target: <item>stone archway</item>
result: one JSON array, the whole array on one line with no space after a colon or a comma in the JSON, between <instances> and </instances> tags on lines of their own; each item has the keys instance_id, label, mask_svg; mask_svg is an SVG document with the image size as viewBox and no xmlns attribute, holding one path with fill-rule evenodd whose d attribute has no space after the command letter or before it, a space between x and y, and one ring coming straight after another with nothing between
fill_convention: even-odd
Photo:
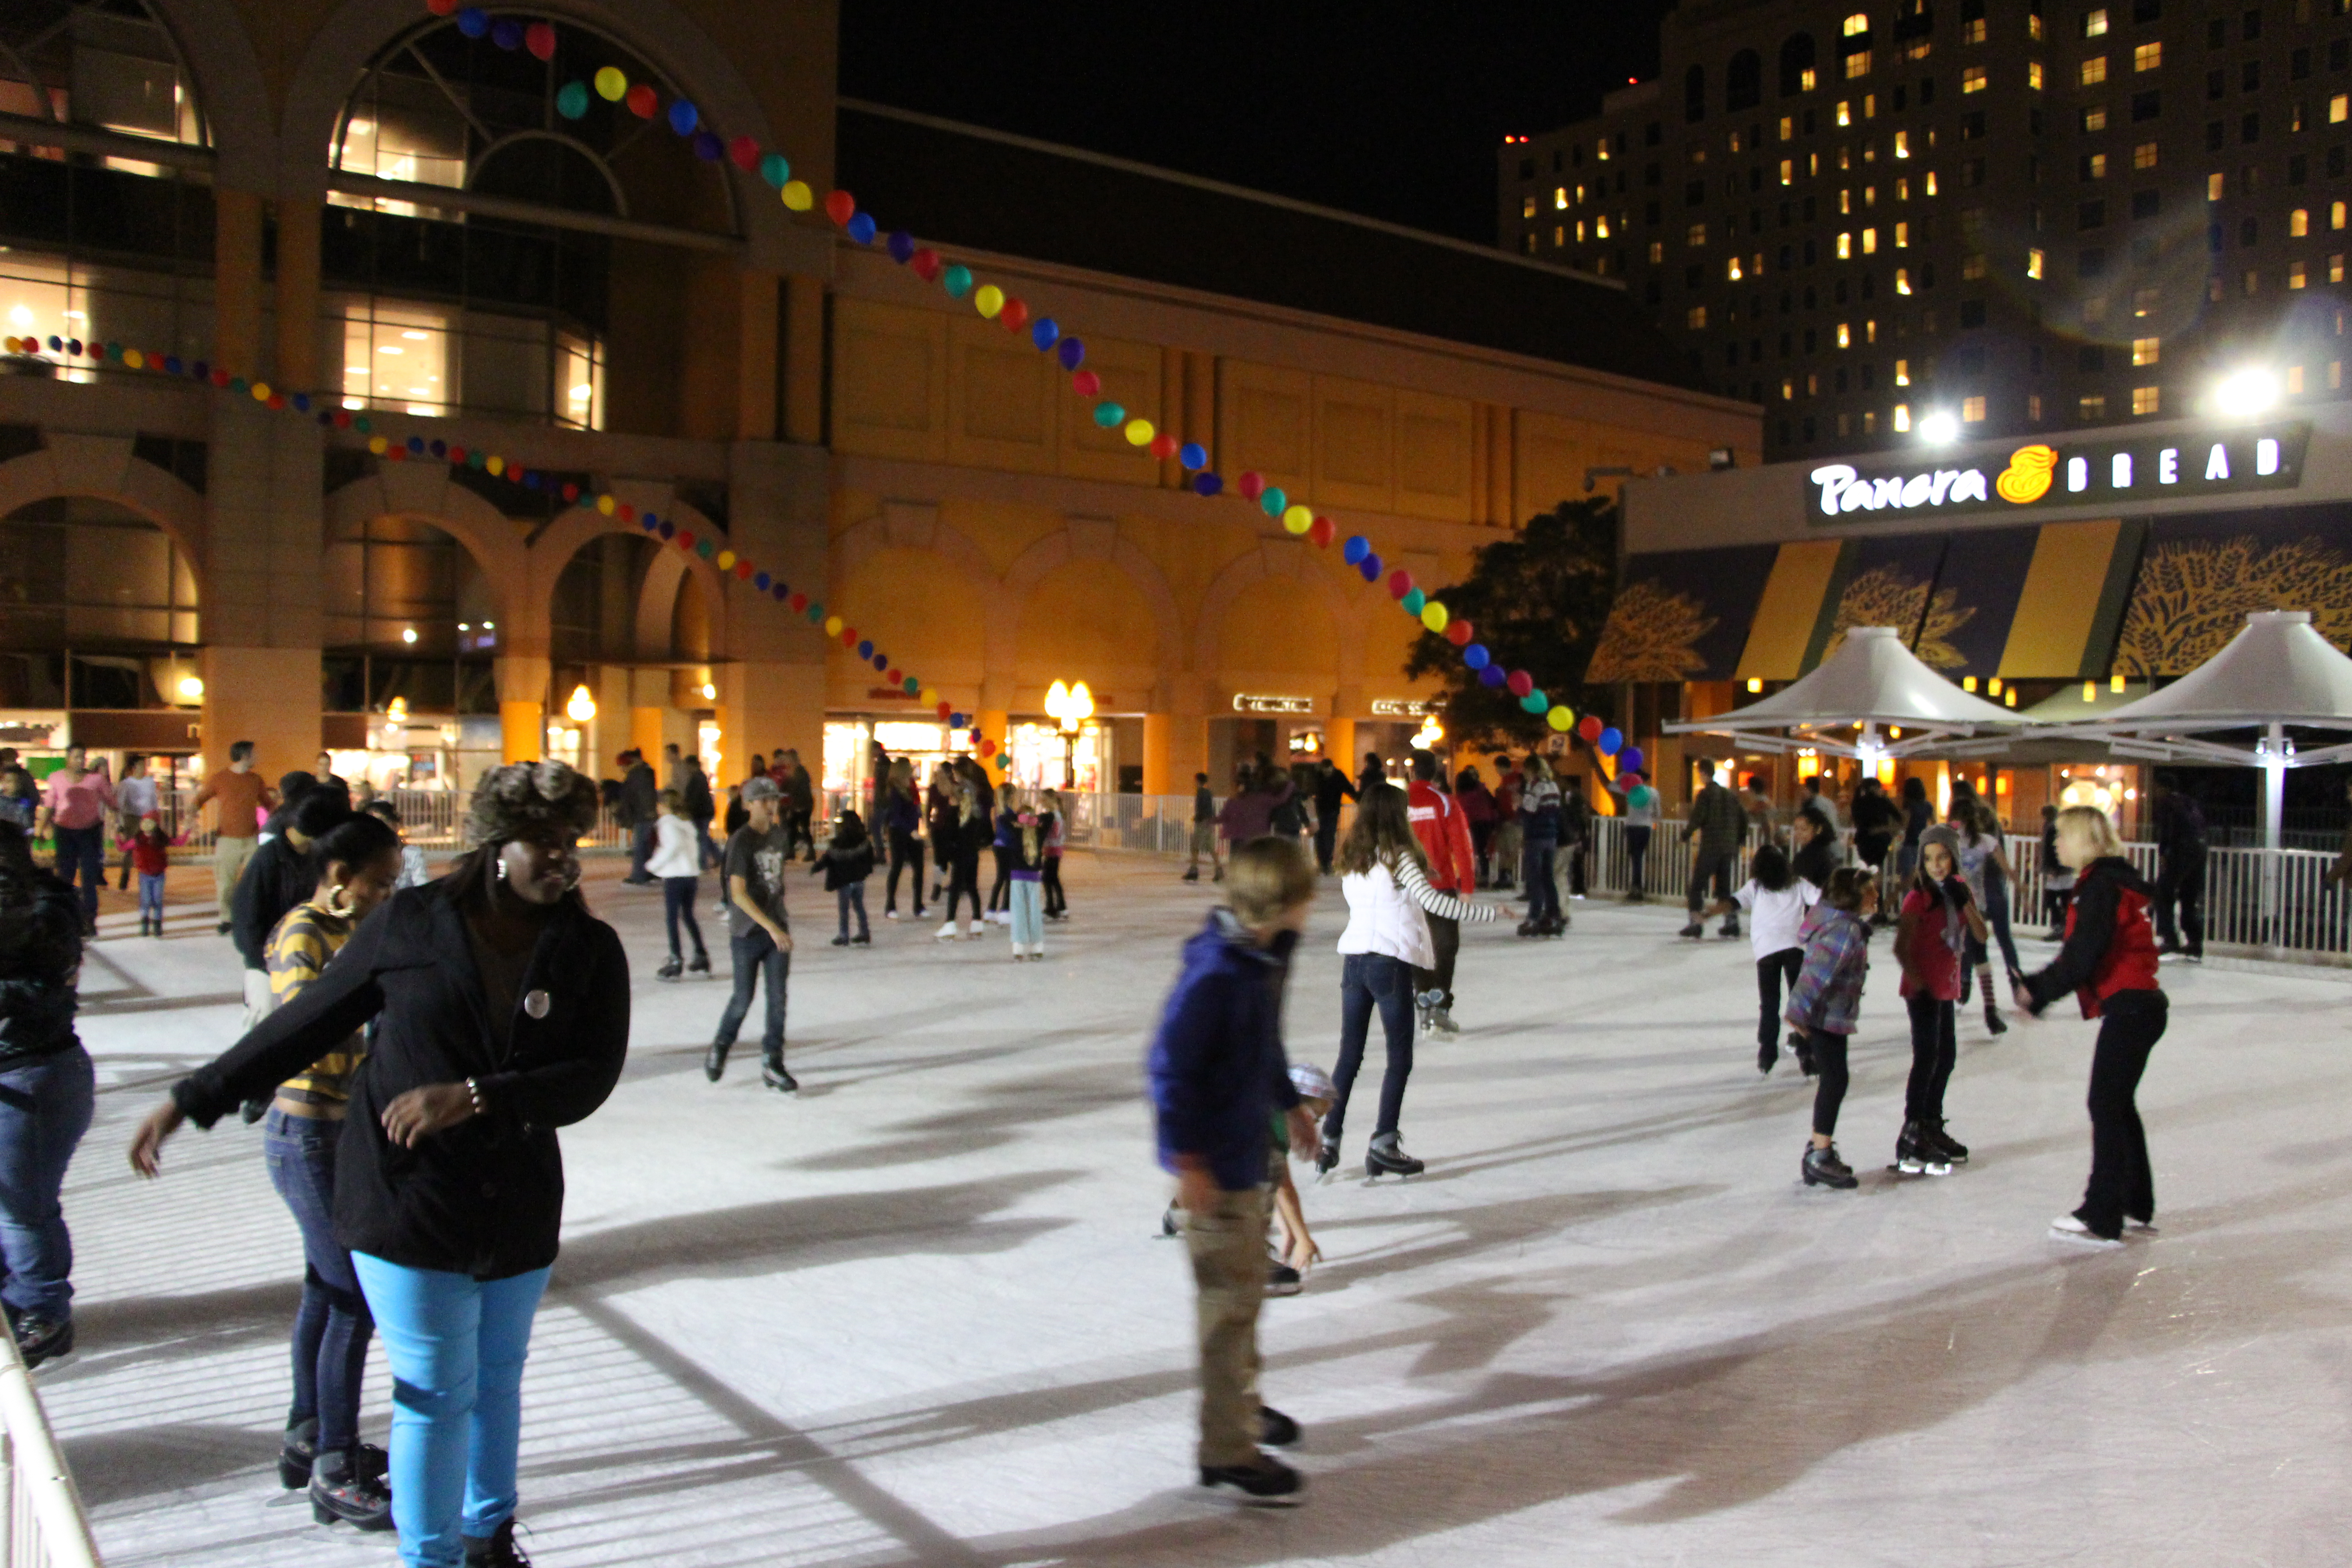
<instances>
[{"instance_id":1,"label":"stone archway","mask_svg":"<svg viewBox=\"0 0 2352 1568\"><path fill-rule=\"evenodd\" d=\"M1065 564L1087 561L1108 563L1122 574L1140 593L1151 614L1155 636L1152 662L1160 686L1166 687L1177 668L1183 644L1183 617L1172 590L1156 563L1108 518L1072 517L1063 529L1036 541L1017 558L1003 577L1002 593L1013 613L988 617L987 666L991 686L1001 684L1009 691L1017 667L1016 638L1022 613L1038 584ZM983 698L983 706L997 706Z\"/></svg>"},{"instance_id":2,"label":"stone archway","mask_svg":"<svg viewBox=\"0 0 2352 1568\"><path fill-rule=\"evenodd\" d=\"M1223 621L1232 605L1249 588L1270 578L1294 582L1321 601L1339 630L1339 642L1331 668L1329 689L1333 692L1357 679L1363 654L1365 616L1378 608L1357 604L1312 552L1301 543L1260 539L1254 547L1227 564L1212 582L1196 614L1189 667L1195 679L1209 683L1217 673Z\"/></svg>"},{"instance_id":3,"label":"stone archway","mask_svg":"<svg viewBox=\"0 0 2352 1568\"><path fill-rule=\"evenodd\" d=\"M207 602L206 530L204 498L173 474L134 457L131 438L66 434L47 432L45 448L0 464L0 517L32 502L63 495L88 496L121 505L162 529L188 561L196 580L199 608Z\"/></svg>"}]
</instances>

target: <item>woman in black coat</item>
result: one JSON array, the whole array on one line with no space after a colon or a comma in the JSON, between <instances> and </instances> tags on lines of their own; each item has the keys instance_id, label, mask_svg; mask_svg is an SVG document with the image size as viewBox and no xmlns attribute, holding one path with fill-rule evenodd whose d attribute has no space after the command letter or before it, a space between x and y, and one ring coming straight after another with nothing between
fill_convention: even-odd
<instances>
[{"instance_id":1,"label":"woman in black coat","mask_svg":"<svg viewBox=\"0 0 2352 1568\"><path fill-rule=\"evenodd\" d=\"M630 1007L627 967L619 939L580 900L574 843L595 821L595 785L559 763L509 764L487 773L473 795L468 828L478 846L439 881L400 892L364 921L315 983L216 1060L181 1081L139 1129L130 1156L141 1175L154 1176L161 1145L187 1119L205 1127L243 1100L292 1077L373 1019L374 1045L355 1076L337 1155L333 1231L349 1249L395 1376L390 1477L404 1561L414 1564L513 1563L520 1377L533 1317L557 1251L564 1180L556 1131L597 1110L616 1082L625 1056Z\"/></svg>"},{"instance_id":2,"label":"woman in black coat","mask_svg":"<svg viewBox=\"0 0 2352 1568\"><path fill-rule=\"evenodd\" d=\"M80 907L68 885L34 865L25 832L13 822L0 820L0 1260L5 1263L0 1290L19 1352L28 1368L73 1351L71 1243L58 1198L68 1166L93 1116L95 1072L74 1028L82 945Z\"/></svg>"}]
</instances>

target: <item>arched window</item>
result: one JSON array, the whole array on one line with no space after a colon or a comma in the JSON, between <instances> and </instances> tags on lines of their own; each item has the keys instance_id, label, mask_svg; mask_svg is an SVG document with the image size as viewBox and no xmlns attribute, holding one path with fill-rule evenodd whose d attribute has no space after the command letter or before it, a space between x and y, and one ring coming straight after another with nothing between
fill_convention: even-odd
<instances>
[{"instance_id":1,"label":"arched window","mask_svg":"<svg viewBox=\"0 0 2352 1568\"><path fill-rule=\"evenodd\" d=\"M162 710L194 704L180 684L194 671L200 630L194 564L166 531L118 502L76 495L32 501L0 520L0 709Z\"/></svg>"},{"instance_id":2,"label":"arched window","mask_svg":"<svg viewBox=\"0 0 2352 1568\"><path fill-rule=\"evenodd\" d=\"M1857 12L1847 16L1843 21L1842 33L1843 37L1852 37L1866 35L1870 30L1870 23L1866 13Z\"/></svg>"},{"instance_id":3,"label":"arched window","mask_svg":"<svg viewBox=\"0 0 2352 1568\"><path fill-rule=\"evenodd\" d=\"M1753 49L1743 49L1733 56L1727 68L1725 85L1727 112L1734 112L1755 108L1760 100L1761 62L1759 55Z\"/></svg>"},{"instance_id":4,"label":"arched window","mask_svg":"<svg viewBox=\"0 0 2352 1568\"><path fill-rule=\"evenodd\" d=\"M1816 85L1817 54L1814 40L1810 34L1801 32L1787 38L1780 47L1779 58L1780 95L1786 97L1810 90Z\"/></svg>"},{"instance_id":5,"label":"arched window","mask_svg":"<svg viewBox=\"0 0 2352 1568\"><path fill-rule=\"evenodd\" d=\"M491 585L469 551L451 534L425 521L401 516L374 516L332 531L322 566L324 707L329 713L382 715L394 710L421 721L497 712L492 662L502 642Z\"/></svg>"},{"instance_id":6,"label":"arched window","mask_svg":"<svg viewBox=\"0 0 2352 1568\"><path fill-rule=\"evenodd\" d=\"M1705 75L1703 67L1694 64L1686 69L1685 84L1686 121L1696 122L1704 119L1706 111L1706 105Z\"/></svg>"},{"instance_id":7,"label":"arched window","mask_svg":"<svg viewBox=\"0 0 2352 1568\"><path fill-rule=\"evenodd\" d=\"M701 160L662 117L646 118L592 87L605 68L652 90L663 105L688 97L648 63L579 23L566 22L551 59L466 36L453 18L431 20L404 35L370 63L342 110L330 151L331 186L321 258L345 407L386 406L435 415L470 411L523 416L582 428L604 428L610 280L616 271L677 275L670 258L583 227L530 222L433 200L433 187L720 237L738 233L740 216L724 162ZM392 181L410 188L389 194L372 181Z\"/></svg>"}]
</instances>

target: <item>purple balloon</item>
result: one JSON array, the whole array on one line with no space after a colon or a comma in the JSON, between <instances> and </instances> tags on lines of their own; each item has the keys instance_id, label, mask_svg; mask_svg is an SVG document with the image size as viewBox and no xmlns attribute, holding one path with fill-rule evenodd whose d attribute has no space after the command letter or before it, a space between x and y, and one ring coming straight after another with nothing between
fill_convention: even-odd
<instances>
[{"instance_id":1,"label":"purple balloon","mask_svg":"<svg viewBox=\"0 0 2352 1568\"><path fill-rule=\"evenodd\" d=\"M1479 670L1479 680L1484 687L1498 688L1506 684L1507 673L1499 664L1490 662Z\"/></svg>"},{"instance_id":2,"label":"purple balloon","mask_svg":"<svg viewBox=\"0 0 2352 1568\"><path fill-rule=\"evenodd\" d=\"M1639 746L1626 745L1621 751L1617 758L1620 774L1643 773L1646 756Z\"/></svg>"}]
</instances>

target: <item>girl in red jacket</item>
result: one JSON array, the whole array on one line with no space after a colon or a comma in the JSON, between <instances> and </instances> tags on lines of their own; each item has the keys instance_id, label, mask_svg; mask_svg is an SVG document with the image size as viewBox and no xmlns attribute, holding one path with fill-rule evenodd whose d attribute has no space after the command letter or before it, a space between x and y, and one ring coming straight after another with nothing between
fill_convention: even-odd
<instances>
[{"instance_id":1,"label":"girl in red jacket","mask_svg":"<svg viewBox=\"0 0 2352 1568\"><path fill-rule=\"evenodd\" d=\"M1906 1173L1948 1174L1953 1165L1968 1162L1969 1151L1944 1131L1944 1093L1956 1063L1956 1003L1961 993L1964 958L1984 942L1987 925L1959 869L1958 834L1939 826L1923 833L1916 871L1901 905L1895 948L1903 975L1901 990L1910 1018L1913 1062L1906 1089L1906 1121L1897 1142L1896 1164Z\"/></svg>"},{"instance_id":2,"label":"girl in red jacket","mask_svg":"<svg viewBox=\"0 0 2352 1568\"><path fill-rule=\"evenodd\" d=\"M2084 1016L2102 1020L2092 1065L2088 1100L2093 1130L2093 1163L2084 1204L2052 1222L2051 1237L2100 1247L2118 1247L2126 1219L2143 1229L2152 1228L2155 1203L2146 1138L2134 1097L2150 1052L2166 1029L2168 1002L2158 985L2157 952L2150 915L2153 890L2127 861L2107 816L2090 806L2070 806L2060 812L2055 830L2059 858L2078 874L2061 952L2051 966L2015 984L2016 1005L2032 1017L2069 990L2075 994Z\"/></svg>"}]
</instances>

